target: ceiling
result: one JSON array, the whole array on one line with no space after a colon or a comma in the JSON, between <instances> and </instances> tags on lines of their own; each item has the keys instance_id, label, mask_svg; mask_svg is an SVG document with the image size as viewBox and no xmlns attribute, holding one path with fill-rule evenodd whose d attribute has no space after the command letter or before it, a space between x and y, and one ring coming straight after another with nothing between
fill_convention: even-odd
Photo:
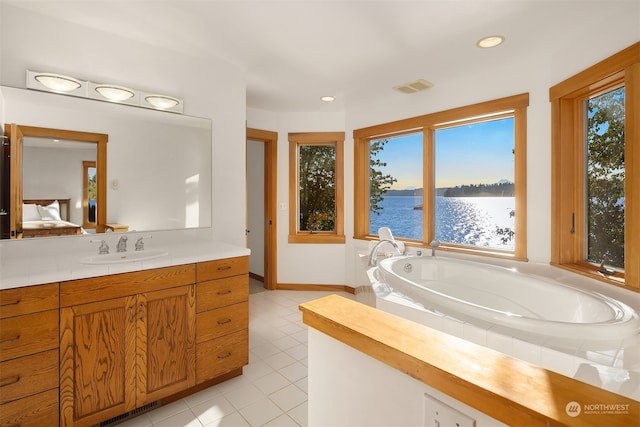
<instances>
[{"instance_id":1,"label":"ceiling","mask_svg":"<svg viewBox=\"0 0 640 427\"><path fill-rule=\"evenodd\" d=\"M21 7L135 40L196 56L223 59L239 67L246 74L248 107L276 111L341 111L347 108L405 95L394 91L392 87L423 78L437 86L471 69L510 62L545 49L553 44L567 46L590 25L615 16L617 5L638 0L604 1L569 0L373 0L365 1L323 0L293 0L279 1L265 0L135 1L73 1L42 0L26 2L6 1ZM504 45L491 49L478 49L475 44L482 36L497 34L507 37ZM334 95L336 100L329 104L319 101L322 95Z\"/></svg>"}]
</instances>

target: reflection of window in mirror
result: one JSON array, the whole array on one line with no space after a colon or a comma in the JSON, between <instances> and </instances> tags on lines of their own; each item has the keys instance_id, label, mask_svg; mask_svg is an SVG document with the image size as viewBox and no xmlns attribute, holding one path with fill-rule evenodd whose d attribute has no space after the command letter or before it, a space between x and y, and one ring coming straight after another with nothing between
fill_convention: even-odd
<instances>
[{"instance_id":1,"label":"reflection of window in mirror","mask_svg":"<svg viewBox=\"0 0 640 427\"><path fill-rule=\"evenodd\" d=\"M97 170L95 161L83 161L83 228L96 228L96 205L97 183Z\"/></svg>"}]
</instances>

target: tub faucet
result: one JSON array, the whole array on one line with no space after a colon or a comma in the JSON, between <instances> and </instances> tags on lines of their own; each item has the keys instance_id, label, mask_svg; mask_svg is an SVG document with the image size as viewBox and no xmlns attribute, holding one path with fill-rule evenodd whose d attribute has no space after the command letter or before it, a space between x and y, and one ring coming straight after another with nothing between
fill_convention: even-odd
<instances>
[{"instance_id":1,"label":"tub faucet","mask_svg":"<svg viewBox=\"0 0 640 427\"><path fill-rule=\"evenodd\" d=\"M382 239L374 246L370 254L368 266L376 266L377 264L377 253L380 246L384 243L388 243L392 244L399 252L399 245L395 242L397 241L386 239Z\"/></svg>"},{"instance_id":2,"label":"tub faucet","mask_svg":"<svg viewBox=\"0 0 640 427\"><path fill-rule=\"evenodd\" d=\"M143 237L139 237L141 238L138 238L135 244L135 250L138 251L144 250L144 246Z\"/></svg>"},{"instance_id":3,"label":"tub faucet","mask_svg":"<svg viewBox=\"0 0 640 427\"><path fill-rule=\"evenodd\" d=\"M127 248L126 249L127 241L128 237L124 235L122 236L121 236L117 243L116 248L117 248L117 252L126 252Z\"/></svg>"},{"instance_id":4,"label":"tub faucet","mask_svg":"<svg viewBox=\"0 0 640 427\"><path fill-rule=\"evenodd\" d=\"M438 240L433 239L429 244L429 245L431 248L432 249L431 254L432 257L435 257L435 251L437 247L439 247L441 242Z\"/></svg>"},{"instance_id":5,"label":"tub faucet","mask_svg":"<svg viewBox=\"0 0 640 427\"><path fill-rule=\"evenodd\" d=\"M605 265L608 261L608 260L606 253L603 257L602 261L600 264L598 271L603 274L606 275L613 275L615 274L615 270L611 268L610 268Z\"/></svg>"},{"instance_id":6,"label":"tub faucet","mask_svg":"<svg viewBox=\"0 0 640 427\"><path fill-rule=\"evenodd\" d=\"M105 254L109 254L109 247L103 239L100 244L99 251L99 253L100 255Z\"/></svg>"}]
</instances>

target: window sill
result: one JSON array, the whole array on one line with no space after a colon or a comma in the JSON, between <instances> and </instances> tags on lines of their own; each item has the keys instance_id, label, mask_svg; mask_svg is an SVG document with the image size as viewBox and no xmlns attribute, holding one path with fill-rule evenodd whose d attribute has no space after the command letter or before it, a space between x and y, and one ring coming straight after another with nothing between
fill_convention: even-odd
<instances>
[{"instance_id":1,"label":"window sill","mask_svg":"<svg viewBox=\"0 0 640 427\"><path fill-rule=\"evenodd\" d=\"M579 274L605 283L610 284L637 292L640 292L640 289L629 286L626 285L624 275L616 272L614 275L608 276L601 273L590 264L572 263L563 264L551 263L553 266Z\"/></svg>"},{"instance_id":2,"label":"window sill","mask_svg":"<svg viewBox=\"0 0 640 427\"><path fill-rule=\"evenodd\" d=\"M344 244L346 239L344 235L331 234L315 233L304 233L306 234L288 235L288 243L301 243L324 244Z\"/></svg>"},{"instance_id":3,"label":"window sill","mask_svg":"<svg viewBox=\"0 0 640 427\"><path fill-rule=\"evenodd\" d=\"M493 249L475 248L442 243L436 250L436 252L448 252L475 256L479 256L527 262L529 258L523 257L518 257L512 252L502 251ZM404 246L419 249L426 249L430 250L431 248L428 244L414 240L407 240L399 238L397 240L406 244ZM355 237L355 239L367 241L375 241L379 240L378 236L368 235L363 237Z\"/></svg>"}]
</instances>

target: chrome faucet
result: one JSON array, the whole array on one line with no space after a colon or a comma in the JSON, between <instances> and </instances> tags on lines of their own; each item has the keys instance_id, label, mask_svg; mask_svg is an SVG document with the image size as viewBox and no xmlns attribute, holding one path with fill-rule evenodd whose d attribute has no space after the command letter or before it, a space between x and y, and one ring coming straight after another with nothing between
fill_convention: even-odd
<instances>
[{"instance_id":1,"label":"chrome faucet","mask_svg":"<svg viewBox=\"0 0 640 427\"><path fill-rule=\"evenodd\" d=\"M99 249L99 253L100 255L105 254L109 254L109 247L105 241L103 240L101 240Z\"/></svg>"},{"instance_id":2,"label":"chrome faucet","mask_svg":"<svg viewBox=\"0 0 640 427\"><path fill-rule=\"evenodd\" d=\"M116 246L117 252L126 252L127 248L126 249L127 241L128 239L126 235L124 235L119 238L119 239Z\"/></svg>"},{"instance_id":3,"label":"chrome faucet","mask_svg":"<svg viewBox=\"0 0 640 427\"><path fill-rule=\"evenodd\" d=\"M429 245L431 248L431 256L434 257L435 257L435 252L436 248L440 246L441 242L438 240L433 239L429 244Z\"/></svg>"},{"instance_id":4,"label":"chrome faucet","mask_svg":"<svg viewBox=\"0 0 640 427\"><path fill-rule=\"evenodd\" d=\"M141 238L138 238L135 244L135 251L139 251L144 250L144 246L143 237L139 237Z\"/></svg>"},{"instance_id":5,"label":"chrome faucet","mask_svg":"<svg viewBox=\"0 0 640 427\"><path fill-rule=\"evenodd\" d=\"M608 261L608 260L606 253L603 257L602 261L600 264L598 271L603 274L606 275L613 275L615 274L615 270L611 268L610 268L605 265Z\"/></svg>"},{"instance_id":6,"label":"chrome faucet","mask_svg":"<svg viewBox=\"0 0 640 427\"><path fill-rule=\"evenodd\" d=\"M399 246L394 240L382 239L374 246L370 254L368 266L376 266L377 264L377 256L378 248L384 243L391 243L399 252Z\"/></svg>"}]
</instances>

